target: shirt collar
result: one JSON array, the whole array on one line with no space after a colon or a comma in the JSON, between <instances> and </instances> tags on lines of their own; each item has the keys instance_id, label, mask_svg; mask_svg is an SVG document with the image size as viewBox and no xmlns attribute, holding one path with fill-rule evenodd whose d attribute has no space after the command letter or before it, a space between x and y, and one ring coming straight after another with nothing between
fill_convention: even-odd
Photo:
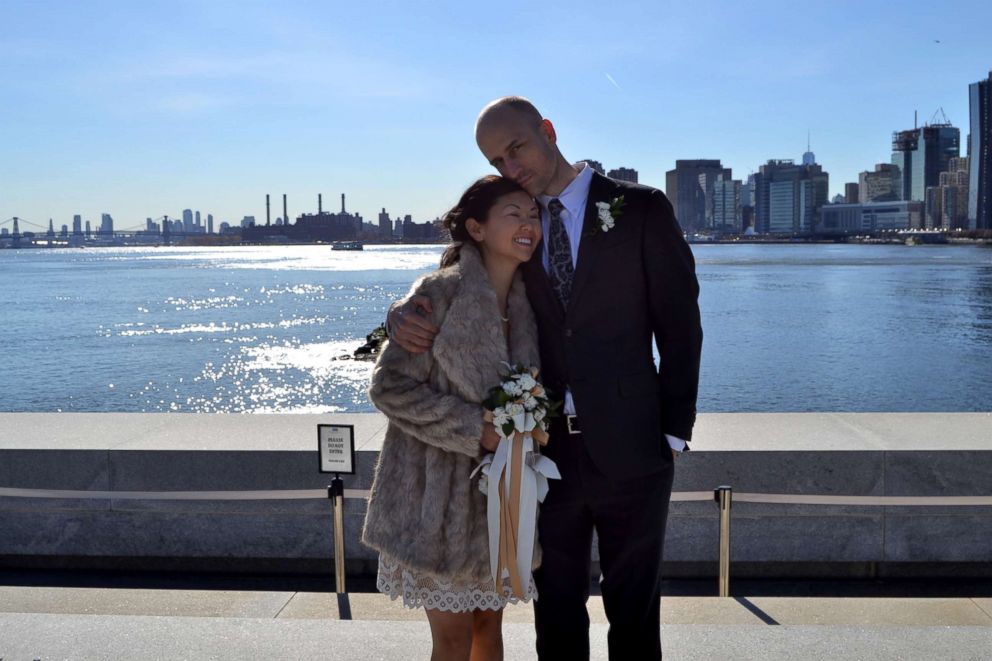
<instances>
[{"instance_id":1,"label":"shirt collar","mask_svg":"<svg viewBox=\"0 0 992 661\"><path fill-rule=\"evenodd\" d=\"M539 195L538 200L545 210L550 200L557 198L573 217L578 217L587 200L592 178L593 170L586 162L580 162L581 169L577 175L558 196Z\"/></svg>"}]
</instances>

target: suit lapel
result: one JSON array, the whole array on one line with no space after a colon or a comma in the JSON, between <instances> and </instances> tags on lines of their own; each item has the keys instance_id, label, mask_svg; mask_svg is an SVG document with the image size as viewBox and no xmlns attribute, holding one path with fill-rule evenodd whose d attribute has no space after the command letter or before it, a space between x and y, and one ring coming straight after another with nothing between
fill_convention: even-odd
<instances>
[{"instance_id":1,"label":"suit lapel","mask_svg":"<svg viewBox=\"0 0 992 661\"><path fill-rule=\"evenodd\" d=\"M599 228L598 212L596 202L608 201L612 193L618 187L612 181L596 172L594 172L592 177L584 215L582 232L569 302L568 311L572 311L581 295L582 289L593 271L602 241L604 232Z\"/></svg>"}]
</instances>

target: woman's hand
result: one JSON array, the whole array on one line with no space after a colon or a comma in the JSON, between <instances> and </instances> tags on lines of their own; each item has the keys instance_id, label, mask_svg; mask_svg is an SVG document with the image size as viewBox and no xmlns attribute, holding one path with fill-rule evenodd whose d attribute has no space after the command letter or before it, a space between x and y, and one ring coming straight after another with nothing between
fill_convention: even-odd
<instances>
[{"instance_id":1,"label":"woman's hand","mask_svg":"<svg viewBox=\"0 0 992 661\"><path fill-rule=\"evenodd\" d=\"M482 437L479 444L489 452L495 452L498 447L500 441L500 437L492 423L487 422L484 423Z\"/></svg>"}]
</instances>

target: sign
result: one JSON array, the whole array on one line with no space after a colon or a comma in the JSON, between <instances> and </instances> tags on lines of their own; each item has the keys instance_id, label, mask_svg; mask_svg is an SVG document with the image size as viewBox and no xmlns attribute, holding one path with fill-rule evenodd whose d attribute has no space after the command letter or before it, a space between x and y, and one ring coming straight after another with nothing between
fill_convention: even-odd
<instances>
[{"instance_id":1,"label":"sign","mask_svg":"<svg viewBox=\"0 0 992 661\"><path fill-rule=\"evenodd\" d=\"M319 424L318 429L318 436L320 467L320 473L332 473L355 474L354 425L335 425Z\"/></svg>"}]
</instances>

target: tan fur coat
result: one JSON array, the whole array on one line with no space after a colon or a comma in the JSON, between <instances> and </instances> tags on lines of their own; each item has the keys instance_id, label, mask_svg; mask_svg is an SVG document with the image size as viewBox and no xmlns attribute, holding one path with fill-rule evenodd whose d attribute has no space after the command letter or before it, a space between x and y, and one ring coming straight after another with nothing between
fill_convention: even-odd
<instances>
[{"instance_id":1,"label":"tan fur coat","mask_svg":"<svg viewBox=\"0 0 992 661\"><path fill-rule=\"evenodd\" d=\"M416 570L451 579L485 582L490 575L485 496L470 475L483 452L480 442L483 424L481 403L506 370L502 362L539 366L537 326L518 271L507 300L510 323L509 353L502 328L496 295L477 249L463 245L459 263L427 275L414 284L412 292L430 297L434 311L431 320L441 328L429 353L412 355L393 343L385 344L372 376L370 399L389 421L372 488L363 534L363 542Z\"/></svg>"}]
</instances>

